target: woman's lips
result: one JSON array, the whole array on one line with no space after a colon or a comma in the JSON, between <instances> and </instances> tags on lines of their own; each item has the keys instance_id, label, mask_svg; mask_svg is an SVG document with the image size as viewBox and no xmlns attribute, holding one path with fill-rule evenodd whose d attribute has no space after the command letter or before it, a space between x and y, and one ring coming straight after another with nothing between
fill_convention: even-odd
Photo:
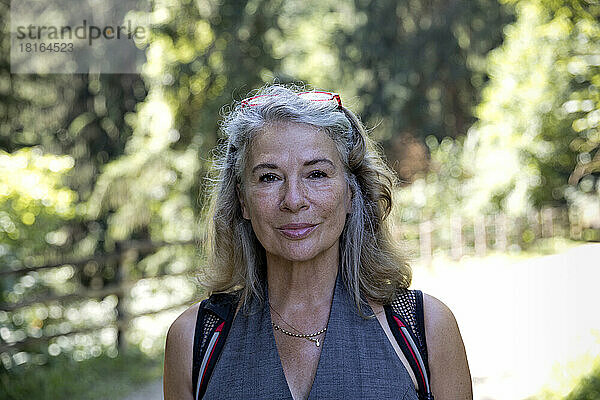
<instances>
[{"instance_id":1,"label":"woman's lips","mask_svg":"<svg viewBox=\"0 0 600 400\"><path fill-rule=\"evenodd\" d=\"M293 239L301 239L309 235L318 225L302 224L290 224L277 228L281 233L288 238Z\"/></svg>"}]
</instances>

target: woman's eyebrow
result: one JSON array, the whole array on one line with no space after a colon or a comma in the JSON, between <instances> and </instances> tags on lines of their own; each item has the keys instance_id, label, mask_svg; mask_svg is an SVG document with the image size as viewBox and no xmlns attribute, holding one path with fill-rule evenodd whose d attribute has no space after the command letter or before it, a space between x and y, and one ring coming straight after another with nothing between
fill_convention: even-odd
<instances>
[{"instance_id":1,"label":"woman's eyebrow","mask_svg":"<svg viewBox=\"0 0 600 400\"><path fill-rule=\"evenodd\" d=\"M315 159L308 161L307 160L304 164L304 166L308 166L323 162L330 164L335 170L335 164L330 160L326 158L317 158L319 159Z\"/></svg>"},{"instance_id":2,"label":"woman's eyebrow","mask_svg":"<svg viewBox=\"0 0 600 400\"><path fill-rule=\"evenodd\" d=\"M257 170L262 169L278 169L278 167L276 164L270 163L259 163L261 164L257 164L252 170L251 173L255 173Z\"/></svg>"},{"instance_id":3,"label":"woman's eyebrow","mask_svg":"<svg viewBox=\"0 0 600 400\"><path fill-rule=\"evenodd\" d=\"M314 159L304 162L303 166L309 166L320 163L325 163L330 164L335 170L335 164L330 160L326 158L316 158L318 159ZM257 170L262 169L278 169L277 165L273 163L261 163L253 167L251 173L255 173Z\"/></svg>"}]
</instances>

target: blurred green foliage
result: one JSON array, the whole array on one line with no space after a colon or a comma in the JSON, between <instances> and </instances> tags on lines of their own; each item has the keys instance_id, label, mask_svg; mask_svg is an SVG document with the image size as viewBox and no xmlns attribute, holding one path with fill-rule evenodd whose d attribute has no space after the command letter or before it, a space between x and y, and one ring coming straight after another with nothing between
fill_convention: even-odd
<instances>
[{"instance_id":1,"label":"blurred green foliage","mask_svg":"<svg viewBox=\"0 0 600 400\"><path fill-rule=\"evenodd\" d=\"M391 0L375 1L355 0L356 23L351 28L336 35L339 61L343 74L344 89L349 85L360 99L359 110L365 122L372 126L379 125L376 131L386 150L388 157L402 178L411 180L416 172L424 172L428 164L418 163L424 154L410 157L418 148L407 146L407 138L417 138L420 143L429 135L439 138L463 136L474 121L472 109L479 101L482 87L486 80L486 54L502 42L502 28L511 20L510 11L494 0L460 1L456 2L438 1L415 1L399 2Z\"/></svg>"},{"instance_id":2,"label":"blurred green foliage","mask_svg":"<svg viewBox=\"0 0 600 400\"><path fill-rule=\"evenodd\" d=\"M478 119L469 132L466 142L471 149L474 183L478 192L473 199L472 206L479 209L486 208L490 211L505 209L515 213L530 206L540 207L544 205L573 203L582 197L587 197L593 202L598 195L598 178L600 170L600 130L600 99L598 85L600 81L600 25L600 6L596 2L578 1L557 2L553 1L523 0L510 2L516 9L516 22L505 28L506 37L503 45L490 53L488 68L491 80L483 92L483 100L474 112ZM489 203L494 198L502 201L497 204Z\"/></svg>"},{"instance_id":3,"label":"blurred green foliage","mask_svg":"<svg viewBox=\"0 0 600 400\"><path fill-rule=\"evenodd\" d=\"M596 399L600 398L600 367L597 367L592 373L584 377L578 382L576 387L573 391L569 393L565 400L585 400Z\"/></svg>"},{"instance_id":4,"label":"blurred green foliage","mask_svg":"<svg viewBox=\"0 0 600 400\"><path fill-rule=\"evenodd\" d=\"M122 398L141 385L161 376L162 366L159 361L150 358L139 352L131 351L121 354L117 358L104 355L99 357L80 362L76 362L68 357L62 356L52 359L44 369L31 365L13 371L11 375L0 374L0 398L8 400L18 400L32 398L43 400L67 399L74 400L98 400Z\"/></svg>"},{"instance_id":5,"label":"blurred green foliage","mask_svg":"<svg viewBox=\"0 0 600 400\"><path fill-rule=\"evenodd\" d=\"M527 398L526 400L594 400L600 398L600 363L590 354L580 359L572 361L566 366L556 367L557 372L541 391L535 395Z\"/></svg>"},{"instance_id":6,"label":"blurred green foliage","mask_svg":"<svg viewBox=\"0 0 600 400\"><path fill-rule=\"evenodd\" d=\"M64 174L73 168L73 159L69 156L56 156L49 154L43 154L39 147L23 148L10 154L0 150L0 262L3 270L10 269L17 270L23 267L24 262L47 250L48 244L59 244L66 240L66 234L62 229L75 215L75 206L77 202L77 193L64 185L63 180ZM0 302L10 302L34 292L39 287L33 277L16 278L7 277L0 281Z\"/></svg>"},{"instance_id":7,"label":"blurred green foliage","mask_svg":"<svg viewBox=\"0 0 600 400\"><path fill-rule=\"evenodd\" d=\"M64 174L73 167L73 159L69 156L55 156L50 154L44 155L40 148L23 148L10 154L0 149L0 243L3 247L1 258L10 252L21 258L30 255L23 251L38 251L43 249L42 242L59 240L50 233L69 219L74 217L75 213L74 207L77 200L77 194L63 184L62 179ZM4 262L8 261L3 257Z\"/></svg>"},{"instance_id":8,"label":"blurred green foliage","mask_svg":"<svg viewBox=\"0 0 600 400\"><path fill-rule=\"evenodd\" d=\"M439 141L433 136L428 136L425 141L430 155L430 172L424 176L416 178L413 183L398 192L398 201L403 214L402 219L407 222L417 222L446 217L450 215L474 215L473 211L465 207L466 201L471 193L468 183L472 177L472 166L465 157L463 138L454 139L447 137Z\"/></svg>"},{"instance_id":9,"label":"blurred green foliage","mask_svg":"<svg viewBox=\"0 0 600 400\"><path fill-rule=\"evenodd\" d=\"M600 218L598 203L600 187L600 153L598 149L600 142L600 99L598 85L600 81L600 23L600 6L593 2L580 1L562 2L523 0L506 2L515 12L515 21L505 26L503 43L487 55L487 65L489 79L481 91L481 101L474 110L475 121L465 134L454 138L446 137L440 143L431 135L425 140L430 154L430 165L427 173L414 175L413 183L400 193L400 200L409 217L418 219L454 214L468 215L506 213L518 216L546 206L568 206L573 218L580 218L589 226L596 226Z\"/></svg>"}]
</instances>

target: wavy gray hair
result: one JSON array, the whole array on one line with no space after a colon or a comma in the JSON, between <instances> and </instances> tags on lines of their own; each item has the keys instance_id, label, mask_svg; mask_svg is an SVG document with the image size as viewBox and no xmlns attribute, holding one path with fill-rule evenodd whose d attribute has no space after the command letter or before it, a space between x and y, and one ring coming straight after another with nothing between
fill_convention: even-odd
<instances>
[{"instance_id":1,"label":"wavy gray hair","mask_svg":"<svg viewBox=\"0 0 600 400\"><path fill-rule=\"evenodd\" d=\"M204 216L208 235L204 243L204 254L207 264L201 273L200 283L210 292L225 292L241 289L243 304L247 304L252 297L262 302L267 267L265 250L255 235L250 221L243 218L241 206L236 191L237 184L244 188L243 176L252 139L271 123L290 122L309 124L322 129L334 142L345 169L345 176L352 193L352 204L340 240L340 270L344 285L352 295L360 315L367 299L383 305L390 303L398 289L409 287L411 279L411 270L401 252L392 239L387 219L392 209L392 189L396 183L396 177L383 160L381 151L369 137L359 120L351 111L332 102L310 101L298 96L301 88L270 85L259 90L255 95L264 95L259 105L245 106L239 103L226 113L221 127L226 139L218 148L213 168L212 186L207 190L210 205Z\"/></svg>"}]
</instances>

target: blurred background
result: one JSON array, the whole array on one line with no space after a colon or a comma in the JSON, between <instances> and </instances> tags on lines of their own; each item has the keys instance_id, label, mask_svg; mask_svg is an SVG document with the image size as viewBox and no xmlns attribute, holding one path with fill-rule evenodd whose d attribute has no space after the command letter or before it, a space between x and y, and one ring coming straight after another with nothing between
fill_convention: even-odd
<instances>
[{"instance_id":1,"label":"blurred background","mask_svg":"<svg viewBox=\"0 0 600 400\"><path fill-rule=\"evenodd\" d=\"M197 244L204 228L198 223L204 203L205 178L218 136L222 108L266 83L306 83L315 88L339 92L345 105L360 115L403 182L396 192L395 233L412 259L415 286L440 298L453 309L464 336L477 399L600 399L600 300L596 287L600 280L600 237L600 4L599 0L377 0L151 0L151 34L143 46L147 59L141 74L24 75L10 73L9 1L0 1L2 31L0 61L0 398L5 399L117 399L135 395L159 399L165 330L185 308L205 297L194 280L201 258Z\"/></svg>"}]
</instances>

